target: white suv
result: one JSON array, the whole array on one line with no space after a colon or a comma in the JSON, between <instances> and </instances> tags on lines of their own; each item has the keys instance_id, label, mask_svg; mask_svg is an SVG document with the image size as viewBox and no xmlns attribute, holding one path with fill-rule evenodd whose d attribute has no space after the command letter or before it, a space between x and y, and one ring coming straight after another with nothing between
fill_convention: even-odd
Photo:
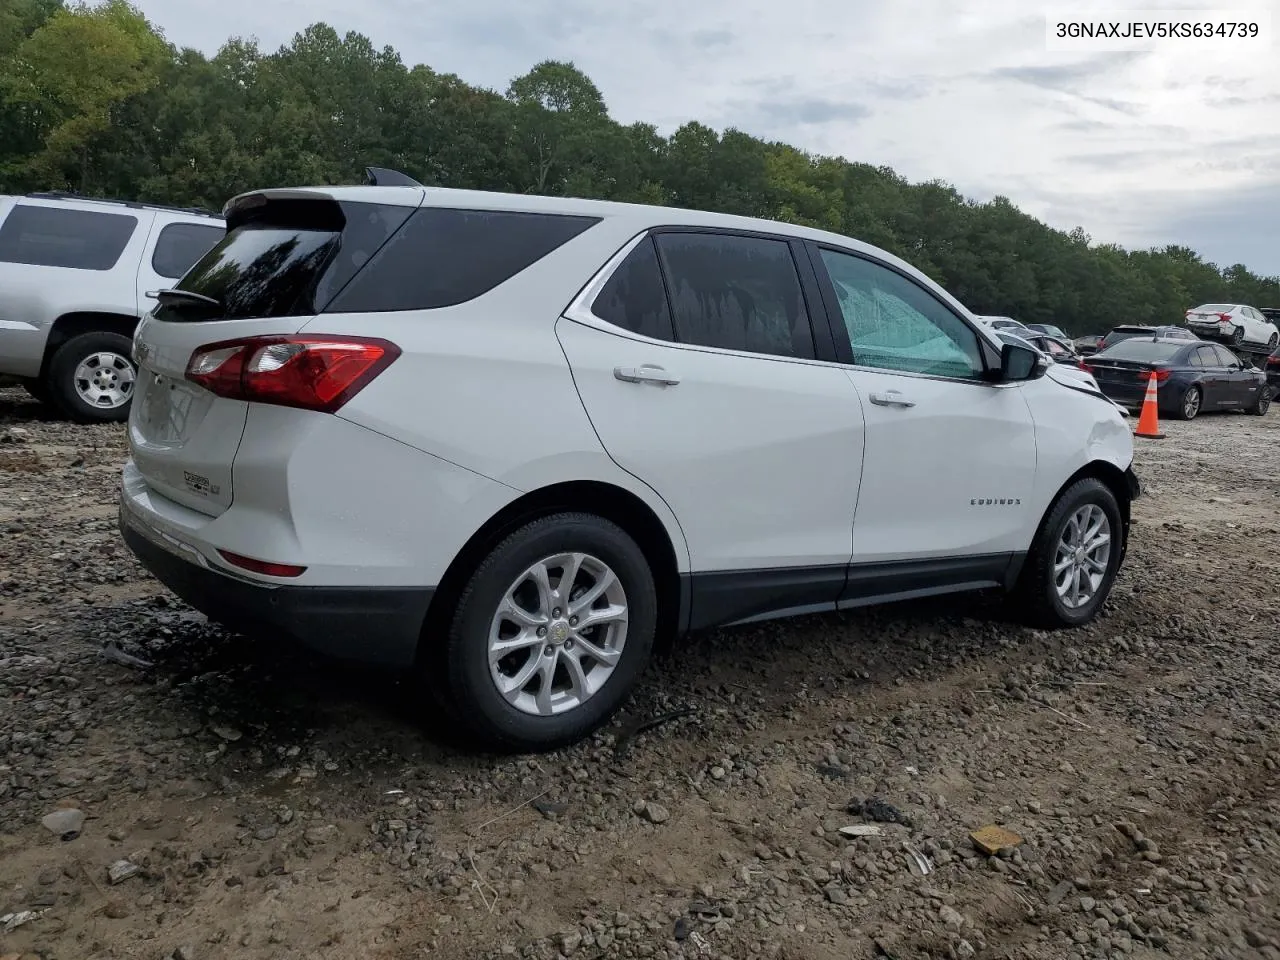
<instances>
[{"instance_id":1,"label":"white suv","mask_svg":"<svg viewBox=\"0 0 1280 960\"><path fill-rule=\"evenodd\" d=\"M1137 494L1130 430L1105 396L1060 374L1035 349L1001 343L951 297L904 261L853 239L788 224L669 208L416 187L361 186L254 191L227 204L228 234L139 325L134 346L141 373L129 425L131 457L123 471L120 524L129 547L174 592L216 620L237 628L266 627L336 655L416 668L463 725L489 746L542 749L581 738L613 715L638 679L656 641L697 629L989 587L1015 591L1036 624L1077 626L1098 615L1126 551L1130 502Z\"/></svg>"},{"instance_id":2,"label":"white suv","mask_svg":"<svg viewBox=\"0 0 1280 960\"><path fill-rule=\"evenodd\" d=\"M140 316L151 307L145 292L172 285L226 233L223 220L210 214L127 202L95 200L59 194L33 194L22 197L0 196L0 374L19 378L34 396L80 422L126 420L136 375L129 354L132 334Z\"/></svg>"}]
</instances>

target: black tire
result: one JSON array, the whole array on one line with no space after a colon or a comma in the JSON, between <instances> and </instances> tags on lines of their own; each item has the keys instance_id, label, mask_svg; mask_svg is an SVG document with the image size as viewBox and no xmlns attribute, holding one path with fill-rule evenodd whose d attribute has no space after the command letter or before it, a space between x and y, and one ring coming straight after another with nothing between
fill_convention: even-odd
<instances>
[{"instance_id":1,"label":"black tire","mask_svg":"<svg viewBox=\"0 0 1280 960\"><path fill-rule=\"evenodd\" d=\"M1234 328L1230 338L1230 343L1233 345L1239 345L1243 343L1244 337L1244 329L1241 325Z\"/></svg>"},{"instance_id":2,"label":"black tire","mask_svg":"<svg viewBox=\"0 0 1280 960\"><path fill-rule=\"evenodd\" d=\"M117 406L94 405L82 396L77 386L76 375L81 363L97 354L113 354L125 363L132 378L130 382L130 396L137 374L132 358L132 343L128 337L113 332L92 332L75 336L59 347L49 365L46 380L46 388L52 401L68 418L81 423L122 422L128 418L131 399Z\"/></svg>"},{"instance_id":3,"label":"black tire","mask_svg":"<svg viewBox=\"0 0 1280 960\"><path fill-rule=\"evenodd\" d=\"M1263 385L1255 402L1248 412L1257 416L1264 416L1268 412L1272 400L1270 386Z\"/></svg>"},{"instance_id":4,"label":"black tire","mask_svg":"<svg viewBox=\"0 0 1280 960\"><path fill-rule=\"evenodd\" d=\"M1202 411L1203 399L1203 394L1200 387L1193 385L1186 390L1173 412L1176 418L1182 420L1193 420Z\"/></svg>"},{"instance_id":5,"label":"black tire","mask_svg":"<svg viewBox=\"0 0 1280 960\"><path fill-rule=\"evenodd\" d=\"M1105 603L1114 584L1121 558L1121 549L1124 532L1119 506L1113 493L1105 484L1094 478L1082 478L1064 491L1050 508L1038 531L1015 588L1015 598L1028 622L1034 626L1047 629L1081 626L1094 619ZM1110 551L1102 581L1088 602L1078 607L1068 607L1058 592L1053 570L1058 546L1071 518L1085 505L1096 505L1105 515L1110 527Z\"/></svg>"},{"instance_id":6,"label":"black tire","mask_svg":"<svg viewBox=\"0 0 1280 960\"><path fill-rule=\"evenodd\" d=\"M502 751L537 751L553 749L581 740L606 723L625 703L651 657L657 621L657 594L652 572L642 550L626 532L608 520L586 513L562 513L535 520L507 537L481 562L458 598L443 651L427 651L420 661L423 671L443 670L445 684L430 684L444 699L443 706L479 745ZM542 559L567 552L585 553L600 560L613 571L625 592L627 611L625 641L619 660L604 685L581 704L548 717L519 710L499 693L489 666L489 630L503 597L525 570ZM536 646L527 656L538 656Z\"/></svg>"},{"instance_id":7,"label":"black tire","mask_svg":"<svg viewBox=\"0 0 1280 960\"><path fill-rule=\"evenodd\" d=\"M48 391L46 383L36 378L23 378L21 382L28 395L42 404L47 405L53 405Z\"/></svg>"},{"instance_id":8,"label":"black tire","mask_svg":"<svg viewBox=\"0 0 1280 960\"><path fill-rule=\"evenodd\" d=\"M1273 333L1270 337L1267 344L1269 350L1274 351L1279 344L1280 346L1280 332L1276 333Z\"/></svg>"}]
</instances>

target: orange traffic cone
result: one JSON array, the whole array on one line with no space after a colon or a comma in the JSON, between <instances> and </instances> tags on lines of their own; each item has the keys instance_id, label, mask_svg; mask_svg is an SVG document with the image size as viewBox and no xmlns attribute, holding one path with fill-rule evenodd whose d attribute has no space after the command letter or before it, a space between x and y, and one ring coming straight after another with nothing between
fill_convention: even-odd
<instances>
[{"instance_id":1,"label":"orange traffic cone","mask_svg":"<svg viewBox=\"0 0 1280 960\"><path fill-rule=\"evenodd\" d=\"M1153 370L1149 378L1138 424L1134 436L1154 439L1161 439L1166 435L1159 431L1157 400L1157 379Z\"/></svg>"}]
</instances>

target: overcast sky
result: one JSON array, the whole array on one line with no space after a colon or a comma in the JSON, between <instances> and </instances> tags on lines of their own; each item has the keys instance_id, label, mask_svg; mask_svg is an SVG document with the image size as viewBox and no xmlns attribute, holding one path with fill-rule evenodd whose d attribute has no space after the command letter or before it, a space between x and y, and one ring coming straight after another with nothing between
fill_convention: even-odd
<instances>
[{"instance_id":1,"label":"overcast sky","mask_svg":"<svg viewBox=\"0 0 1280 960\"><path fill-rule=\"evenodd\" d=\"M408 64L421 63L497 90L544 58L571 60L598 84L616 120L653 122L666 134L688 119L735 128L814 151L893 168L913 181L942 178L976 199L1006 194L1021 208L1061 229L1081 224L1096 241L1138 246L1185 243L1221 266L1242 261L1258 273L1280 276L1280 44L1249 40L1192 53L1171 44L1151 52L1060 52L1048 50L1043 7L1019 0L468 0L455 4L416 0L134 0L171 41L212 53L230 35L253 37L272 50L318 19L396 48ZM1069 1L1052 6L1081 11L1226 7L1237 12L1263 11L1280 29L1280 0L1233 0L1228 6L1172 0Z\"/></svg>"}]
</instances>

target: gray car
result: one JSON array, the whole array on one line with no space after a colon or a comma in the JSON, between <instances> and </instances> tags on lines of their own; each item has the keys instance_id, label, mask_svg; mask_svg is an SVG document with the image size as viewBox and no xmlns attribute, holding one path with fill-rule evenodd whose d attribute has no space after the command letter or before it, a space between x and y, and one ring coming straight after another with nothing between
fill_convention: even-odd
<instances>
[{"instance_id":1,"label":"gray car","mask_svg":"<svg viewBox=\"0 0 1280 960\"><path fill-rule=\"evenodd\" d=\"M127 418L136 374L131 352L132 337L139 318L153 306L146 293L171 286L225 234L225 222L212 214L126 202L95 200L56 194L34 194L22 197L0 196L0 374L19 378L33 396L79 422L123 421Z\"/></svg>"}]
</instances>

